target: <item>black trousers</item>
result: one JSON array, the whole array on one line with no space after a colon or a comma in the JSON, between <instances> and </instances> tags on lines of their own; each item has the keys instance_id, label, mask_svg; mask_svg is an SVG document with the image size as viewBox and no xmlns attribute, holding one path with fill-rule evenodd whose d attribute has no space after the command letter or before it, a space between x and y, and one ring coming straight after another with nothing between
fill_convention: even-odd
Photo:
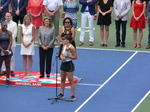
<instances>
[{"instance_id":1,"label":"black trousers","mask_svg":"<svg viewBox=\"0 0 150 112\"><path fill-rule=\"evenodd\" d=\"M119 45L120 45L120 42L123 46L125 44L126 32L126 27L127 21L122 21L120 18L119 20L115 20L116 28L116 44ZM120 35L120 27L122 24L122 40L121 42Z\"/></svg>"},{"instance_id":2,"label":"black trousers","mask_svg":"<svg viewBox=\"0 0 150 112\"><path fill-rule=\"evenodd\" d=\"M46 62L46 74L50 74L51 72L51 68L52 58L53 52L53 48L49 48L48 50L43 50L43 48L39 47L39 58L40 70L40 74L43 75L44 75L45 64Z\"/></svg>"},{"instance_id":3,"label":"black trousers","mask_svg":"<svg viewBox=\"0 0 150 112\"><path fill-rule=\"evenodd\" d=\"M13 21L17 23L17 27L19 23L20 20L20 24L24 24L23 23L24 16L20 17L22 16L19 16L15 15L17 16L13 16Z\"/></svg>"}]
</instances>

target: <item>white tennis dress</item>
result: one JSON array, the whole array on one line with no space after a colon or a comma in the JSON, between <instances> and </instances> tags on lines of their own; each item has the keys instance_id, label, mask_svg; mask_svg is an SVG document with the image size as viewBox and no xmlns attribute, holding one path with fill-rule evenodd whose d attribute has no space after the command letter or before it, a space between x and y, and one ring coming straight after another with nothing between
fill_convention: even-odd
<instances>
[{"instance_id":1,"label":"white tennis dress","mask_svg":"<svg viewBox=\"0 0 150 112\"><path fill-rule=\"evenodd\" d=\"M23 42L27 44L31 42L32 36L32 26L34 25L31 24L27 27L26 28L24 24L22 24L21 27L22 27L23 37ZM23 55L34 55L34 40L29 47L25 47L21 42L21 50L20 54Z\"/></svg>"}]
</instances>

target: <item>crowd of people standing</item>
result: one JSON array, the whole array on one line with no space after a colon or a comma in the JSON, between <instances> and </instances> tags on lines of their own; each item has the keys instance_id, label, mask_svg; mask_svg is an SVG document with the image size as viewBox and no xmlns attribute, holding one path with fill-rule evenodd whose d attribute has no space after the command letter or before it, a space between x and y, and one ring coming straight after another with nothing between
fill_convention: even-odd
<instances>
[{"instance_id":1,"label":"crowd of people standing","mask_svg":"<svg viewBox=\"0 0 150 112\"><path fill-rule=\"evenodd\" d=\"M76 35L77 21L77 14L79 10L79 3L81 6L81 29L79 39L80 41L78 45L81 46L84 44L84 40L86 24L88 23L89 29L89 45L92 46L94 45L94 19L98 12L97 23L100 27L100 47L108 47L109 31L109 27L112 23L112 19L111 15L113 10L115 15L116 41L115 47L125 47L126 33L126 26L129 19L128 13L132 9L132 17L130 22L130 26L133 30L133 48L140 48L143 35L143 29L146 28L146 22L148 22L149 32L148 41L148 45L145 49L150 49L150 1L142 0L0 0L0 16L1 20L0 39L0 61L1 75L6 74L6 85L9 85L9 76L15 76L14 70L15 68L15 54L16 42L20 37L21 43L21 49L20 53L23 58L23 67L24 75L31 75L33 62L32 57L34 54L34 43L38 43L39 49L39 56L40 78L44 78L45 70L45 64L46 66L46 77L49 78L51 71L51 66L54 44L60 42L60 48L59 57L62 61L61 70L61 82L62 82L60 95L58 97L60 98L64 96L64 81L66 80L66 76L69 76L69 81L71 86L72 94L71 98L75 100L75 86L73 80L74 65L72 61L73 59L77 59L76 46L75 39ZM64 14L63 27L59 28L59 21L61 16L59 11L63 5L63 16ZM20 29L20 35L17 34L19 23L21 24ZM119 32L122 26L122 33ZM9 11L10 8L13 11ZM139 35L137 32L139 29ZM26 68L28 64L28 69ZM3 61L5 62L3 65Z\"/></svg>"}]
</instances>

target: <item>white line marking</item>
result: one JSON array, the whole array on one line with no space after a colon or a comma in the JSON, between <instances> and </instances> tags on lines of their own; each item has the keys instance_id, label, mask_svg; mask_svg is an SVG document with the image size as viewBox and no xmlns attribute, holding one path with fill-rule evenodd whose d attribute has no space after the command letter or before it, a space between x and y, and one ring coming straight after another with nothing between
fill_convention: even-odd
<instances>
[{"instance_id":1,"label":"white line marking","mask_svg":"<svg viewBox=\"0 0 150 112\"><path fill-rule=\"evenodd\" d=\"M119 51L132 52L136 52L136 50L125 50L113 49L109 49L95 48L88 48L84 47L86 48L80 47L76 47L79 49L91 50L95 50L106 51ZM149 51L137 51L139 52L150 53ZM35 43L34 46L38 46L38 44L36 45ZM22 44L16 44L20 46ZM60 46L57 46L59 45L55 46L57 48Z\"/></svg>"},{"instance_id":2,"label":"white line marking","mask_svg":"<svg viewBox=\"0 0 150 112\"><path fill-rule=\"evenodd\" d=\"M91 84L81 83L77 83L77 85L81 85L92 86L101 86L101 84Z\"/></svg>"},{"instance_id":3,"label":"white line marking","mask_svg":"<svg viewBox=\"0 0 150 112\"><path fill-rule=\"evenodd\" d=\"M147 92L147 93L140 101L133 109L131 112L134 112L137 108L145 99L150 93L150 91Z\"/></svg>"},{"instance_id":4,"label":"white line marking","mask_svg":"<svg viewBox=\"0 0 150 112\"><path fill-rule=\"evenodd\" d=\"M81 106L76 109L75 112L78 112L90 99L103 87L117 74L131 59L139 52L137 51L123 64L116 72L115 72L101 85L88 99L82 104L81 105Z\"/></svg>"}]
</instances>

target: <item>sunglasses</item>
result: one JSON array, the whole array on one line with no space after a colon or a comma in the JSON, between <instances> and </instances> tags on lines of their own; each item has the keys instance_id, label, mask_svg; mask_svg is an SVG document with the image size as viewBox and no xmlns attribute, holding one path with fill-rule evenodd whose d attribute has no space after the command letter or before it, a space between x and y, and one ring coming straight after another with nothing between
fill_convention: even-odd
<instances>
[{"instance_id":1,"label":"sunglasses","mask_svg":"<svg viewBox=\"0 0 150 112\"><path fill-rule=\"evenodd\" d=\"M69 22L64 22L67 23L71 23Z\"/></svg>"}]
</instances>

